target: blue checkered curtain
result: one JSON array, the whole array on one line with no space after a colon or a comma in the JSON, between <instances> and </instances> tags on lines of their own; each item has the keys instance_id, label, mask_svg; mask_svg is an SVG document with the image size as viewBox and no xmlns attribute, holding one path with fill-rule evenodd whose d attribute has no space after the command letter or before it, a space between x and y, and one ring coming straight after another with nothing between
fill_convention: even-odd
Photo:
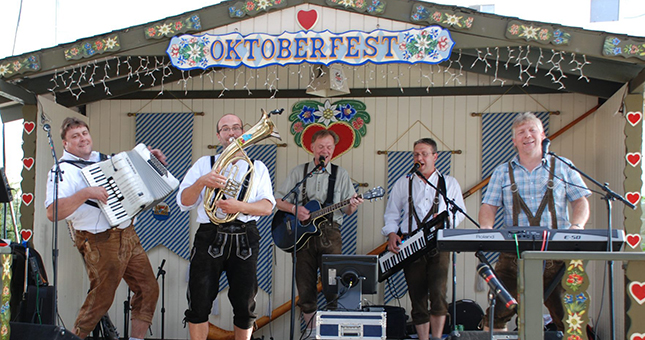
<instances>
[{"instance_id":1,"label":"blue checkered curtain","mask_svg":"<svg viewBox=\"0 0 645 340\"><path fill-rule=\"evenodd\" d=\"M411 151L389 151L387 155L387 193L388 197L396 181L400 178L406 175L408 171L412 168L414 162ZM406 294L408 289L404 276L403 271L400 271L389 277L385 284L384 303L387 304L391 301L402 297ZM437 160L434 166L444 175L450 175L451 163L451 157L452 153L449 151L439 151ZM403 216L403 210L400 215Z\"/></svg>"},{"instance_id":2,"label":"blue checkered curtain","mask_svg":"<svg viewBox=\"0 0 645 340\"><path fill-rule=\"evenodd\" d=\"M257 273L259 288L268 294L272 294L272 276L273 254L271 228L271 223L272 215L262 217L258 220L257 225L261 237L260 242L260 251L258 261ZM275 192L275 180L277 148L276 144L268 144L264 145L252 145L244 149L250 159L262 161L268 168ZM220 277L220 291L228 287L228 281L225 274ZM222 150L221 146L217 148L217 153L221 153Z\"/></svg>"},{"instance_id":3,"label":"blue checkered curtain","mask_svg":"<svg viewBox=\"0 0 645 340\"><path fill-rule=\"evenodd\" d=\"M143 113L136 115L136 126L135 135L136 143L143 143L148 146L162 150L168 160L168 170L181 182L192 163L192 147L193 113ZM183 258L188 260L189 252L189 215L181 213L176 203L174 192L163 201L168 207L168 214L155 214L153 209L142 212L137 218L136 230L143 247L147 251L161 244Z\"/></svg>"},{"instance_id":4,"label":"blue checkered curtain","mask_svg":"<svg viewBox=\"0 0 645 340\"><path fill-rule=\"evenodd\" d=\"M520 112L512 112L510 113L486 113L482 114L482 179L491 175L497 166L512 159L516 154L512 141L512 122ZM543 123L545 134L548 135L549 127L549 112L533 112ZM494 227L496 229L503 227L503 214L501 209L497 210ZM491 263L496 262L499 256L498 252L484 252L487 258ZM487 190L486 185L482 190L482 198Z\"/></svg>"}]
</instances>

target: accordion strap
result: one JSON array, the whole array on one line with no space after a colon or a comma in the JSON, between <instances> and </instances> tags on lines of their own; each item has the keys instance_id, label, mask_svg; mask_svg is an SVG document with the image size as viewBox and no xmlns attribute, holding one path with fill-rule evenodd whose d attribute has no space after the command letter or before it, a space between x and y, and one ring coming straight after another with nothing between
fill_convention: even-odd
<instances>
[{"instance_id":1,"label":"accordion strap","mask_svg":"<svg viewBox=\"0 0 645 340\"><path fill-rule=\"evenodd\" d=\"M63 160L59 163L67 163L75 166L81 169L89 165L95 164L97 162L93 162L84 160ZM95 202L88 200L87 200L83 203L93 207L99 209L99 205ZM100 161L108 160L108 156L106 154L100 153Z\"/></svg>"}]
</instances>

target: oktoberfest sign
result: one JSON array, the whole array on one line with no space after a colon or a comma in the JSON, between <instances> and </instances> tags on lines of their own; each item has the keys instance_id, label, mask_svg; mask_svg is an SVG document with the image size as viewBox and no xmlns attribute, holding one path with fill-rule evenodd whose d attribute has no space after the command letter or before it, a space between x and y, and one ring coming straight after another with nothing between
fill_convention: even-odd
<instances>
[{"instance_id":1,"label":"oktoberfest sign","mask_svg":"<svg viewBox=\"0 0 645 340\"><path fill-rule=\"evenodd\" d=\"M353 65L361 65L369 61L376 64L395 63L439 63L449 58L454 42L451 38L449 31L437 26L399 31L377 30L370 32L353 31L337 34L327 30L320 32L307 31L285 32L279 35L256 33L244 36L238 33L219 35L206 34L202 35L185 35L173 37L167 49L173 65L178 69L187 70L199 68L222 67L236 68L242 65L252 68L259 68L271 65L282 65L306 63L327 65L337 62Z\"/></svg>"}]
</instances>

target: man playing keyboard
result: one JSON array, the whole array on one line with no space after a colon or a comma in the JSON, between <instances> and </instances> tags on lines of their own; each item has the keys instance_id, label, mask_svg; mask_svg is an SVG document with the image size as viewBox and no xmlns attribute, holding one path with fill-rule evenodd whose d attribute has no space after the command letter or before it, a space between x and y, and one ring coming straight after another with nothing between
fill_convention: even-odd
<instances>
[{"instance_id":1,"label":"man playing keyboard","mask_svg":"<svg viewBox=\"0 0 645 340\"><path fill-rule=\"evenodd\" d=\"M90 282L90 289L74 323L73 332L82 339L86 338L113 303L115 292L123 278L134 294L132 301L132 317L131 340L143 339L153 317L159 293L159 288L148 258L134 229L133 220L127 220L116 227L112 228L96 201L107 202L108 198L107 190L100 186L91 187L86 184L81 173L82 167L107 159L105 155L93 150L93 143L87 123L76 118L68 117L63 122L60 130L64 152L60 160L60 168L63 175L58 187L58 220L67 219L74 227L75 245L83 257ZM54 221L54 176L52 171L48 173L46 205L48 219ZM161 151L155 149L150 152L165 165L165 157Z\"/></svg>"},{"instance_id":2,"label":"man playing keyboard","mask_svg":"<svg viewBox=\"0 0 645 340\"><path fill-rule=\"evenodd\" d=\"M411 315L419 340L428 340L431 331L433 340L441 339L448 308L446 294L449 263L449 252L430 252L403 268L410 295L412 307ZM447 210L445 198L416 174L399 178L394 185L390 194L384 216L385 225L382 229L382 234L388 237L388 250L398 254L402 240L398 233L409 234L418 228L419 222L424 223L429 221L440 212ZM418 171L431 183L441 190L445 190L449 198L466 211L460 186L455 178L440 174L435 167L435 163L438 157L436 142L430 138L424 138L415 142L413 152L414 162L419 164ZM461 213L456 216L457 226L465 218ZM408 199L411 194L414 204L410 206ZM430 301L430 310L428 310L428 297ZM452 224L452 215L448 218ZM404 215L400 216L403 209Z\"/></svg>"},{"instance_id":3,"label":"man playing keyboard","mask_svg":"<svg viewBox=\"0 0 645 340\"><path fill-rule=\"evenodd\" d=\"M498 208L503 209L504 227L521 226L544 226L554 229L583 228L589 216L589 205L586 197L591 194L579 174L560 161L544 156L543 142L546 138L541 120L531 113L527 112L518 115L512 123L513 143L518 153L511 161L499 165L493 172L479 212L479 222L482 228L492 228ZM517 256L512 253L501 253L495 268L498 277L506 287L510 294L517 298ZM545 299L545 303L558 330L564 331L563 319L564 315L561 299L562 287L558 284L549 297ZM505 330L507 322L513 317L516 311L503 308L503 304L497 299L494 318L494 329ZM563 265L563 261L546 261L544 273L544 283L546 288ZM569 219L567 202L571 203L572 213ZM487 311L483 324L487 327L489 315Z\"/></svg>"}]
</instances>

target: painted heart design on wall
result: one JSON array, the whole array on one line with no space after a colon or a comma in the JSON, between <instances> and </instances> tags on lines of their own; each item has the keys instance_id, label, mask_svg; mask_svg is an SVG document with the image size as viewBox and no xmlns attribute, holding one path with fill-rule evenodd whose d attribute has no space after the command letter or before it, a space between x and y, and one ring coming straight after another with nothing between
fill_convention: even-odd
<instances>
[{"instance_id":1,"label":"painted heart design on wall","mask_svg":"<svg viewBox=\"0 0 645 340\"><path fill-rule=\"evenodd\" d=\"M640 244L641 240L641 236L638 234L627 234L626 236L626 240L629 246L633 249L634 249Z\"/></svg>"},{"instance_id":2,"label":"painted heart design on wall","mask_svg":"<svg viewBox=\"0 0 645 340\"><path fill-rule=\"evenodd\" d=\"M311 124L304 129L302 136L303 146L309 153L313 154L311 147L311 138L314 133L320 130L327 129L336 133L339 137L339 142L336 144L332 158L332 160L340 156L350 150L355 140L355 134L352 128L343 123L335 122L326 127L322 124L316 123Z\"/></svg>"},{"instance_id":3,"label":"painted heart design on wall","mask_svg":"<svg viewBox=\"0 0 645 340\"><path fill-rule=\"evenodd\" d=\"M28 157L23 159L23 163L24 167L28 170L32 170L31 169L34 163L34 159L32 157Z\"/></svg>"},{"instance_id":4,"label":"painted heart design on wall","mask_svg":"<svg viewBox=\"0 0 645 340\"><path fill-rule=\"evenodd\" d=\"M629 293L631 294L635 301L642 305L645 301L645 282L641 282L633 281L629 284Z\"/></svg>"},{"instance_id":5,"label":"painted heart design on wall","mask_svg":"<svg viewBox=\"0 0 645 340\"><path fill-rule=\"evenodd\" d=\"M635 205L639 202L641 197L640 193L636 192L629 192L627 193L626 194L626 199L631 203Z\"/></svg>"},{"instance_id":6,"label":"painted heart design on wall","mask_svg":"<svg viewBox=\"0 0 645 340\"><path fill-rule=\"evenodd\" d=\"M637 125L641 120L642 118L642 113L640 112L628 112L626 116L627 119L629 123L633 126Z\"/></svg>"},{"instance_id":7,"label":"painted heart design on wall","mask_svg":"<svg viewBox=\"0 0 645 340\"><path fill-rule=\"evenodd\" d=\"M302 10L300 10L297 14L297 21L300 27L304 29L305 30L309 30L315 26L317 22L319 17L317 11L313 9L308 11Z\"/></svg>"},{"instance_id":8,"label":"painted heart design on wall","mask_svg":"<svg viewBox=\"0 0 645 340\"><path fill-rule=\"evenodd\" d=\"M639 152L635 152L633 153L627 153L626 155L626 159L629 164L636 167L641 160L641 155Z\"/></svg>"},{"instance_id":9,"label":"painted heart design on wall","mask_svg":"<svg viewBox=\"0 0 645 340\"><path fill-rule=\"evenodd\" d=\"M32 230L21 230L21 236L23 241L26 242L30 240L32 236L33 235Z\"/></svg>"},{"instance_id":10,"label":"painted heart design on wall","mask_svg":"<svg viewBox=\"0 0 645 340\"><path fill-rule=\"evenodd\" d=\"M645 340L645 333L632 333L631 337L630 335L630 340Z\"/></svg>"},{"instance_id":11,"label":"painted heart design on wall","mask_svg":"<svg viewBox=\"0 0 645 340\"><path fill-rule=\"evenodd\" d=\"M34 131L35 127L35 123L33 122L24 122L23 125L25 131L29 134L30 134Z\"/></svg>"},{"instance_id":12,"label":"painted heart design on wall","mask_svg":"<svg viewBox=\"0 0 645 340\"><path fill-rule=\"evenodd\" d=\"M33 199L33 194L29 193L25 193L23 194L22 195L22 199L24 204L28 206L32 203Z\"/></svg>"}]
</instances>

